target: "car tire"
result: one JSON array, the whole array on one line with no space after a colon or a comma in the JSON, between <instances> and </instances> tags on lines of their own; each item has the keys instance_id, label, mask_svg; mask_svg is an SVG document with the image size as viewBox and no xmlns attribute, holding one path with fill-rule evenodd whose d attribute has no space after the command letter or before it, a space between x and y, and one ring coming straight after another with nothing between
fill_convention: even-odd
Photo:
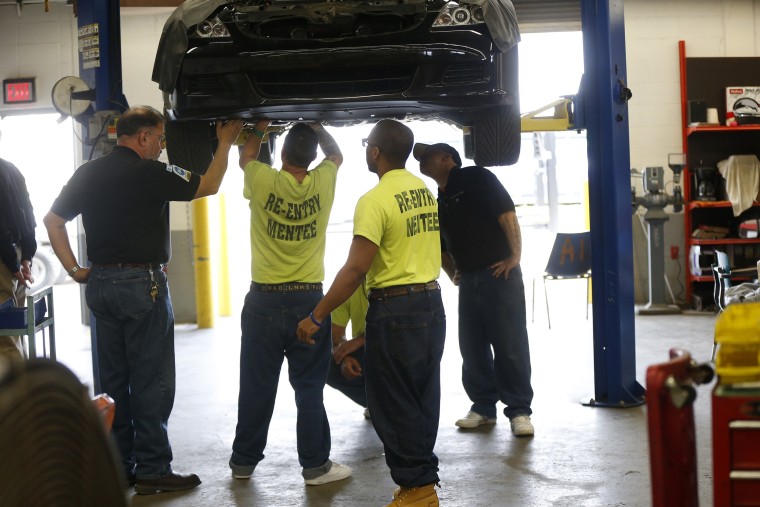
<instances>
[{"instance_id":1,"label":"car tire","mask_svg":"<svg viewBox=\"0 0 760 507\"><path fill-rule=\"evenodd\" d=\"M276 149L276 136L271 132L267 137L267 142L262 142L257 160L268 165L273 166L274 164Z\"/></svg>"},{"instance_id":2,"label":"car tire","mask_svg":"<svg viewBox=\"0 0 760 507\"><path fill-rule=\"evenodd\" d=\"M167 153L170 164L175 165L199 175L204 175L212 161L216 143L215 132L210 121L200 120L191 121L170 121L166 123L165 129Z\"/></svg>"},{"instance_id":3,"label":"car tire","mask_svg":"<svg viewBox=\"0 0 760 507\"><path fill-rule=\"evenodd\" d=\"M43 288L54 285L62 280L65 276L62 266L55 255L47 251L43 247L37 250L34 256L31 269L34 282L29 293L35 292Z\"/></svg>"},{"instance_id":4,"label":"car tire","mask_svg":"<svg viewBox=\"0 0 760 507\"><path fill-rule=\"evenodd\" d=\"M495 111L486 113L476 119L472 134L474 162L478 165L487 167L494 166L505 166L515 164L519 158L521 142L520 114L518 109L513 106L506 106Z\"/></svg>"},{"instance_id":5,"label":"car tire","mask_svg":"<svg viewBox=\"0 0 760 507\"><path fill-rule=\"evenodd\" d=\"M472 128L463 128L463 144L464 158L468 159L473 160L474 156L474 143L473 139Z\"/></svg>"}]
</instances>

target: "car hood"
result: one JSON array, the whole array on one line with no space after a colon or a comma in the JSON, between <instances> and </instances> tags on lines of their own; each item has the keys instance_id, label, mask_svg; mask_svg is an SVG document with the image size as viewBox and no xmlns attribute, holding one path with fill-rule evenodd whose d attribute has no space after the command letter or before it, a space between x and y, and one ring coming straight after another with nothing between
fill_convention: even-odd
<instances>
[{"instance_id":1,"label":"car hood","mask_svg":"<svg viewBox=\"0 0 760 507\"><path fill-rule=\"evenodd\" d=\"M188 29L204 20L220 7L231 3L230 0L185 0L170 16L166 21L158 47L151 80L157 83L162 91L170 93L174 90L176 82L183 60L188 48ZM511 0L468 0L468 3L476 4L482 7L486 24L497 47L502 51L506 51L518 43L520 39L516 13ZM405 0L409 3L425 3L427 0Z\"/></svg>"}]
</instances>

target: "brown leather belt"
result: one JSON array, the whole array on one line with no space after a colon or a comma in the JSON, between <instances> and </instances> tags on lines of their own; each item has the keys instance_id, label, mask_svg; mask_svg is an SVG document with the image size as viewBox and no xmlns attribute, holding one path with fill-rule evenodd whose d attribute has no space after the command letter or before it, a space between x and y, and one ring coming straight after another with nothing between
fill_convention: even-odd
<instances>
[{"instance_id":1,"label":"brown leather belt","mask_svg":"<svg viewBox=\"0 0 760 507\"><path fill-rule=\"evenodd\" d=\"M159 270L164 268L166 264L160 263L93 263L92 266L99 268L131 268L152 270L159 269Z\"/></svg>"},{"instance_id":2,"label":"brown leather belt","mask_svg":"<svg viewBox=\"0 0 760 507\"><path fill-rule=\"evenodd\" d=\"M251 282L251 289L255 291L266 292L299 292L318 291L322 291L323 287L322 283L312 283L290 282L275 284L264 284L255 282Z\"/></svg>"},{"instance_id":3,"label":"brown leather belt","mask_svg":"<svg viewBox=\"0 0 760 507\"><path fill-rule=\"evenodd\" d=\"M427 283L394 286L383 288L374 288L370 290L368 298L371 301L382 300L382 299L414 294L422 292L440 290L440 284L436 281L432 281Z\"/></svg>"}]
</instances>

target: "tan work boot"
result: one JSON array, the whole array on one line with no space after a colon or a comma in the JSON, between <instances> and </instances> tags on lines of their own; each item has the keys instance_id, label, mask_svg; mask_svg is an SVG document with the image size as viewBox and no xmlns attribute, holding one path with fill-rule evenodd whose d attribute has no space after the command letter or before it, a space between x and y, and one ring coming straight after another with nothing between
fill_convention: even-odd
<instances>
[{"instance_id":1,"label":"tan work boot","mask_svg":"<svg viewBox=\"0 0 760 507\"><path fill-rule=\"evenodd\" d=\"M385 507L439 507L439 501L435 488L435 484L430 484L425 486L408 488L402 487L398 488L394 493L392 502Z\"/></svg>"}]
</instances>

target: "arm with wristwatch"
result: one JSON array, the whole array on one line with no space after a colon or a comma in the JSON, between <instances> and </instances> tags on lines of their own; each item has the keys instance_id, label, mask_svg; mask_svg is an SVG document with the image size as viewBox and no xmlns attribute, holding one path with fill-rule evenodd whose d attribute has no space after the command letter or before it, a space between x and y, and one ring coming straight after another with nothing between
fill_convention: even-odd
<instances>
[{"instance_id":1,"label":"arm with wristwatch","mask_svg":"<svg viewBox=\"0 0 760 507\"><path fill-rule=\"evenodd\" d=\"M86 283L89 277L90 268L81 267L72 249L66 229L66 221L61 217L52 212L48 212L43 221L47 229L51 245L56 255L61 262L70 277L80 284Z\"/></svg>"}]
</instances>

